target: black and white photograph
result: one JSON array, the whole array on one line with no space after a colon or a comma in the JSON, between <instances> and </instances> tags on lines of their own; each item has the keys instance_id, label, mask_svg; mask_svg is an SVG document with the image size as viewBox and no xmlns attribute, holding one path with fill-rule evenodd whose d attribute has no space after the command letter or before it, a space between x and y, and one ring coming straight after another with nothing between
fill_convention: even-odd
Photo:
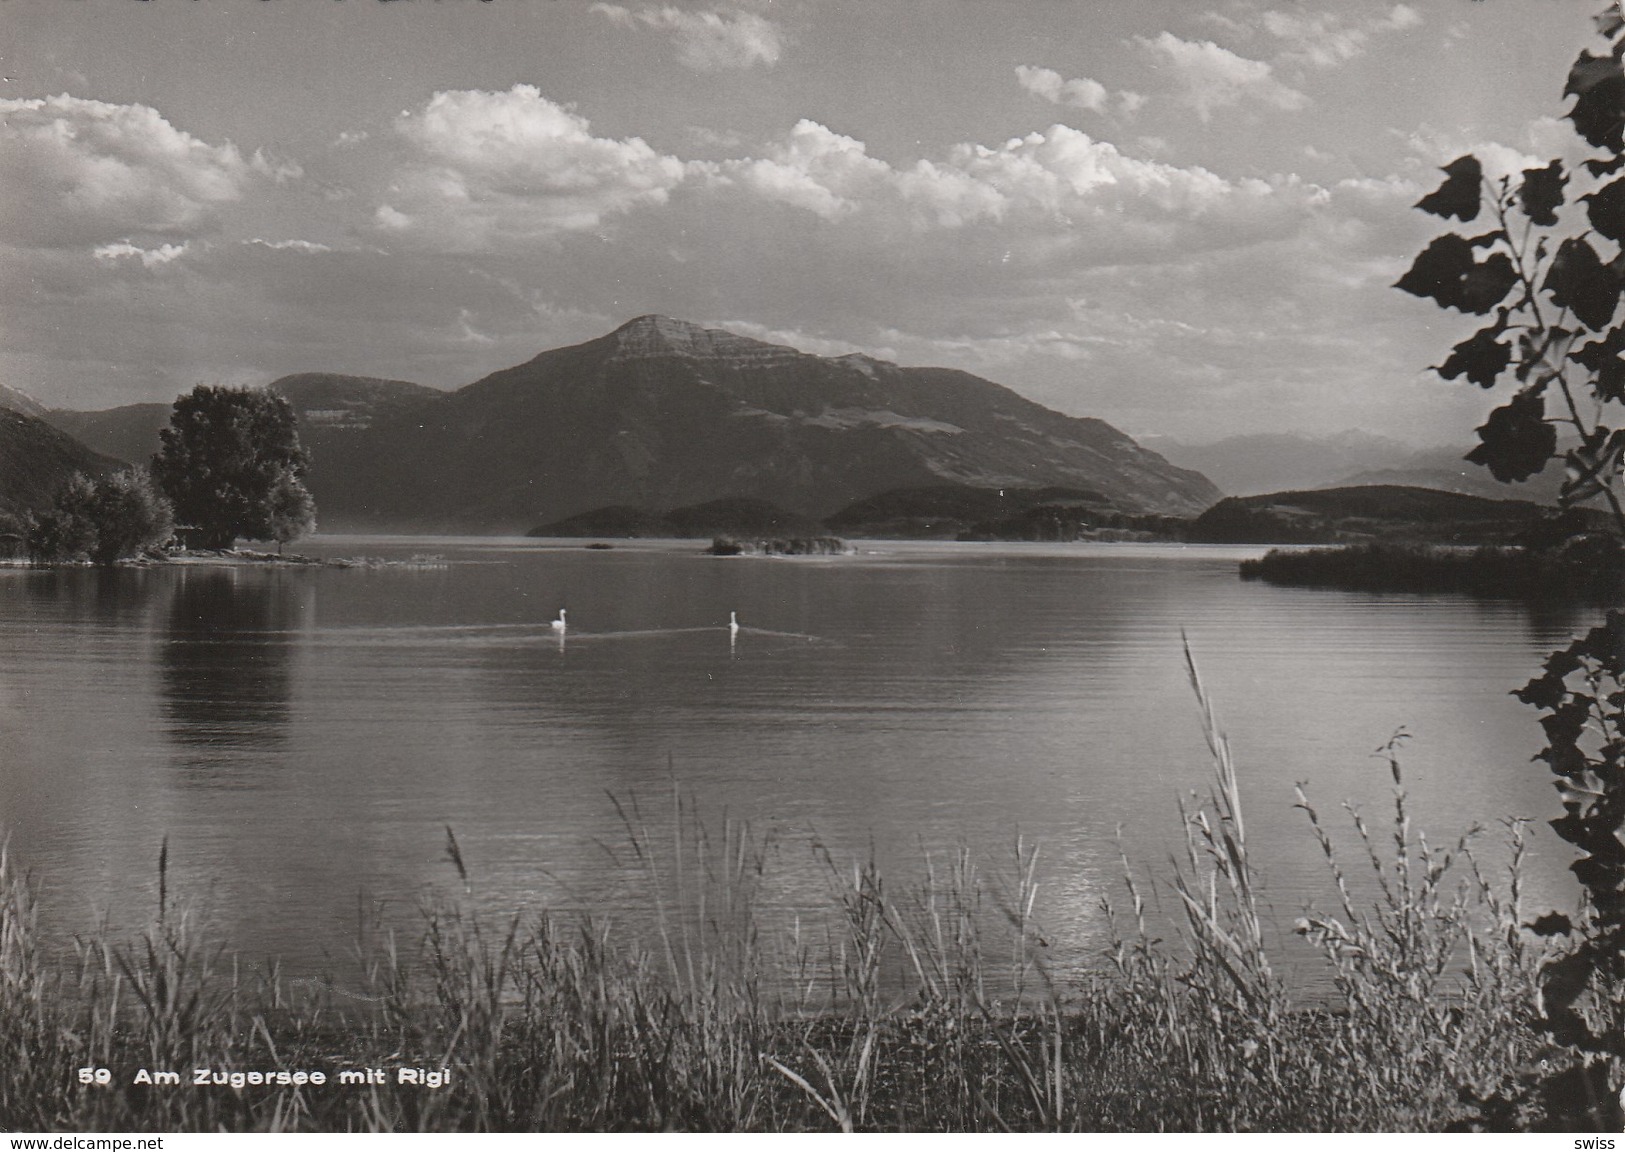
<instances>
[{"instance_id":1,"label":"black and white photograph","mask_svg":"<svg viewBox=\"0 0 1625 1152\"><path fill-rule=\"evenodd\" d=\"M124 1133L142 1150L180 1134L498 1133L1621 1132L1625 1076L1625 3L1555 0L0 0L0 1132L38 1137Z\"/></svg>"}]
</instances>

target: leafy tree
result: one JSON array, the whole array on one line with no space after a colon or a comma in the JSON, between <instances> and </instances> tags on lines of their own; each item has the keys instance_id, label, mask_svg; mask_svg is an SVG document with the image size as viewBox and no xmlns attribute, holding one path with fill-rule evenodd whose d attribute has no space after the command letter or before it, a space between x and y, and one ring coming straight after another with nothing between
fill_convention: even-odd
<instances>
[{"instance_id":1,"label":"leafy tree","mask_svg":"<svg viewBox=\"0 0 1625 1152\"><path fill-rule=\"evenodd\" d=\"M280 546L314 532L316 524L316 509L312 497L291 469L283 469L273 484L269 500L270 512L269 516L270 538Z\"/></svg>"},{"instance_id":2,"label":"leafy tree","mask_svg":"<svg viewBox=\"0 0 1625 1152\"><path fill-rule=\"evenodd\" d=\"M109 566L120 559L138 554L147 548L161 545L170 538L173 528L172 510L167 500L159 494L145 472L134 469L115 473L97 482L93 489L88 509L95 533L95 542L90 551L91 560L100 565Z\"/></svg>"},{"instance_id":3,"label":"leafy tree","mask_svg":"<svg viewBox=\"0 0 1625 1152\"><path fill-rule=\"evenodd\" d=\"M1444 184L1417 203L1421 210L1466 224L1488 212L1488 229L1469 236L1450 231L1430 243L1395 286L1445 308L1490 319L1484 327L1454 347L1437 372L1507 396L1478 429L1479 444L1466 456L1504 482L1524 481L1560 457L1567 470L1560 498L1565 508L1601 500L1625 534L1625 322L1617 322L1625 271L1625 15L1612 5L1594 20L1607 52L1582 51L1569 72L1563 96L1575 98L1565 117L1593 153L1571 172L1557 158L1511 179L1486 180L1477 157L1466 155L1445 166ZM1571 938L1541 969L1541 1030L1580 1059L1553 1067L1534 1087L1546 1112L1571 1125L1620 1122L1614 1102L1625 1049L1625 612L1612 610L1602 623L1546 659L1542 673L1515 694L1540 710L1548 744L1539 756L1553 772L1565 814L1550 823L1558 835L1582 853L1571 867L1588 897L1579 922L1553 912L1529 925L1537 934ZM1482 1103L1503 1109L1510 1089ZM1596 555L1618 557L1616 544Z\"/></svg>"},{"instance_id":4,"label":"leafy tree","mask_svg":"<svg viewBox=\"0 0 1625 1152\"><path fill-rule=\"evenodd\" d=\"M141 472L129 469L95 481L81 472L73 476L49 509L32 521L26 537L30 554L37 562L57 562L87 558L104 567L166 541L173 531L170 504L156 492L149 478Z\"/></svg>"},{"instance_id":5,"label":"leafy tree","mask_svg":"<svg viewBox=\"0 0 1625 1152\"><path fill-rule=\"evenodd\" d=\"M308 459L298 440L294 412L285 398L269 392L200 385L174 403L169 426L161 432L162 446L153 461L153 476L172 503L178 521L201 528L205 547L230 548L238 537L264 540L293 538L277 535L297 524L313 522L314 507L303 485ZM309 517L288 516L301 502L310 509Z\"/></svg>"},{"instance_id":6,"label":"leafy tree","mask_svg":"<svg viewBox=\"0 0 1625 1152\"><path fill-rule=\"evenodd\" d=\"M86 559L97 542L97 533L91 510L95 497L95 480L83 473L75 473L59 493L48 510L33 517L26 534L27 548L34 563L50 563Z\"/></svg>"}]
</instances>

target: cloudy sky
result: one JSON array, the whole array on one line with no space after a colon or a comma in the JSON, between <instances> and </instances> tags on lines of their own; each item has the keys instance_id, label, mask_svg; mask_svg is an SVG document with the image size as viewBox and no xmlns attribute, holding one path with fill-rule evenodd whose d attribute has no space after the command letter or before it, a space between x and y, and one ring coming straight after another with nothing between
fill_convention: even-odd
<instances>
[{"instance_id":1,"label":"cloudy sky","mask_svg":"<svg viewBox=\"0 0 1625 1152\"><path fill-rule=\"evenodd\" d=\"M1560 90L1599 0L697 0L0 0L0 380L53 405L90 408L169 398L199 382L262 383L287 372L326 370L457 387L548 348L592 338L636 315L656 311L825 354L860 350L905 364L965 367L1066 412L1102 416L1131 433L1201 440L1244 430L1373 431L1424 443L1462 441L1494 401L1426 374L1473 325L1389 288L1435 228L1409 205L1438 182L1436 166L1471 148L1502 172L1572 151Z\"/></svg>"}]
</instances>

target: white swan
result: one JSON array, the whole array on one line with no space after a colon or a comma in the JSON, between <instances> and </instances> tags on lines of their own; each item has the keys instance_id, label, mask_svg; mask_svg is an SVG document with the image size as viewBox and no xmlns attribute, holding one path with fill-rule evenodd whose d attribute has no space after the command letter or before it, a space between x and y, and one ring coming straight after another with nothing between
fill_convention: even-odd
<instances>
[{"instance_id":1,"label":"white swan","mask_svg":"<svg viewBox=\"0 0 1625 1152\"><path fill-rule=\"evenodd\" d=\"M736 612L730 611L729 633L731 640L737 638L741 628L737 621Z\"/></svg>"},{"instance_id":2,"label":"white swan","mask_svg":"<svg viewBox=\"0 0 1625 1152\"><path fill-rule=\"evenodd\" d=\"M553 631L561 634L565 632L566 628L566 610L561 607L558 618L550 622L550 626Z\"/></svg>"}]
</instances>

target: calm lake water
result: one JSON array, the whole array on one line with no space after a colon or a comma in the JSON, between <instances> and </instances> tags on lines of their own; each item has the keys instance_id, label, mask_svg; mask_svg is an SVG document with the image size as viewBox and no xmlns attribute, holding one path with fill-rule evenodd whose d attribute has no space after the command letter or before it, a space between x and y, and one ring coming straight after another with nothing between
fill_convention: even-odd
<instances>
[{"instance_id":1,"label":"calm lake water","mask_svg":"<svg viewBox=\"0 0 1625 1152\"><path fill-rule=\"evenodd\" d=\"M1176 801L1211 772L1180 648L1186 630L1238 760L1253 849L1281 924L1328 891L1323 867L1292 796L1301 780L1345 844L1344 799L1385 818L1391 780L1373 751L1402 726L1412 736L1402 751L1415 818L1436 842L1513 815L1546 819L1556 811L1535 713L1507 695L1594 613L1452 598L1283 589L1237 580L1236 562L1256 549L1126 545L862 544L854 557L790 559L703 557L695 543L627 543L596 552L572 543L505 539L318 538L303 550L337 556L441 556L443 566L304 570L173 566L113 572L0 570L0 824L43 888L46 926L61 932L142 926L156 908L159 843L169 837L170 881L247 956L280 956L292 971L343 971L362 920L405 923L426 889L459 892L443 829L455 829L480 907L588 909L646 925L648 891L625 868L627 834L611 798L634 799L656 829L668 821L674 785L693 798L715 832L731 817L774 839L775 908L826 907L830 881L815 844L843 863L875 853L896 891L922 875L922 858L969 846L990 873L1006 869L1016 837L1040 846L1038 916L1056 953L1091 963L1106 935L1099 899L1122 895L1117 829L1131 861L1163 872L1180 830ZM1541 825L1536 839L1532 900L1572 903L1567 852ZM547 624L563 606L571 626L562 644ZM729 610L745 628L730 644Z\"/></svg>"}]
</instances>

